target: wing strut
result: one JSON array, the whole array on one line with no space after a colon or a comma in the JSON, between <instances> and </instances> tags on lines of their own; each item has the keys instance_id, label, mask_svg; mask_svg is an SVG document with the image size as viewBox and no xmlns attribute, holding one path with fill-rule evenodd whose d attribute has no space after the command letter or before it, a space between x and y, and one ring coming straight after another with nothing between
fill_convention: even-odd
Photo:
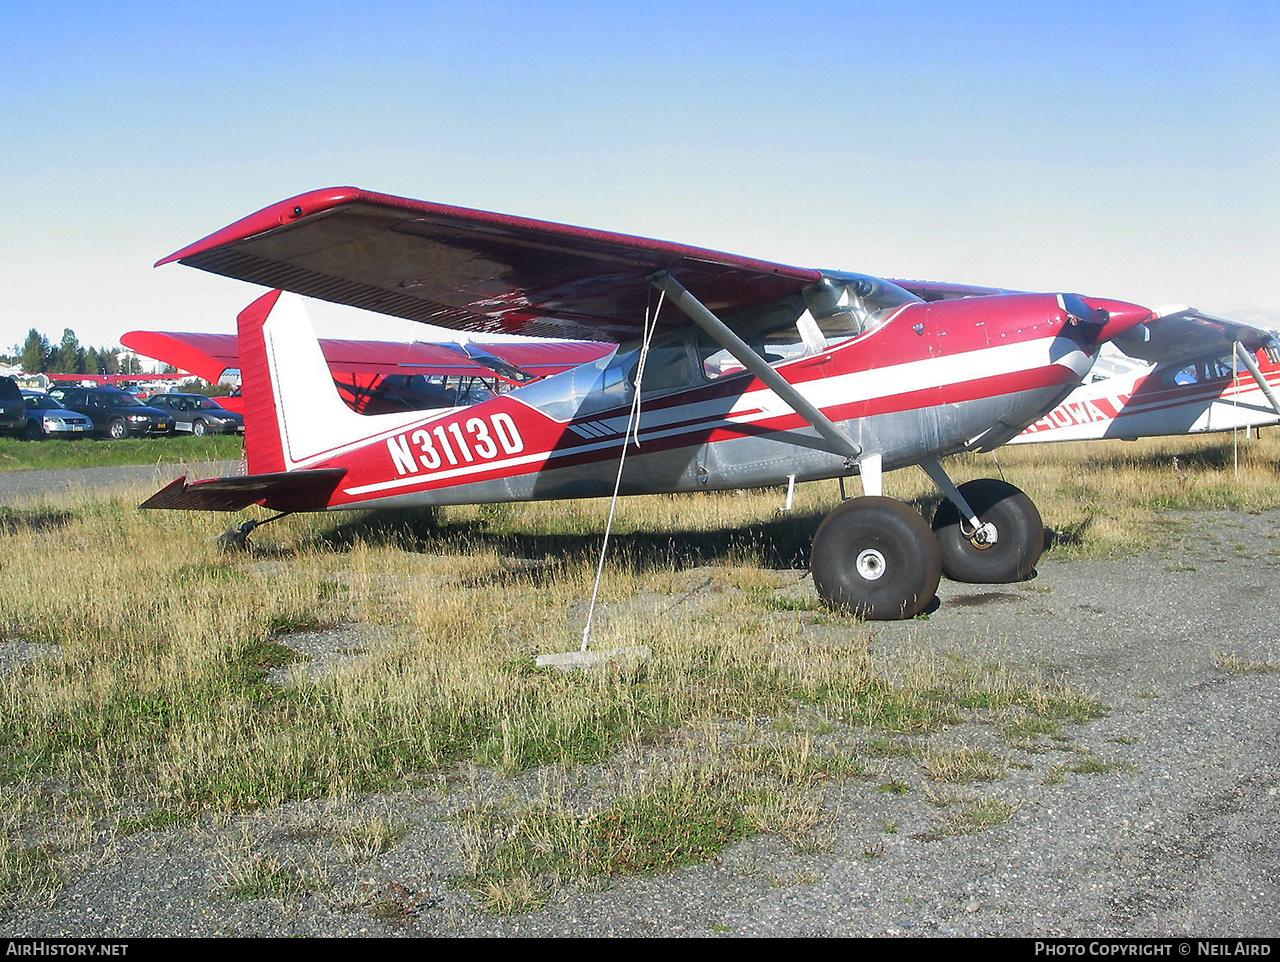
<instances>
[{"instance_id":1,"label":"wing strut","mask_svg":"<svg viewBox=\"0 0 1280 962\"><path fill-rule=\"evenodd\" d=\"M646 278L657 288L671 298L678 308L785 402L826 439L836 452L845 456L851 469L862 453L862 447L810 402L791 384L682 285L666 271L659 271Z\"/></svg>"},{"instance_id":2,"label":"wing strut","mask_svg":"<svg viewBox=\"0 0 1280 962\"><path fill-rule=\"evenodd\" d=\"M1240 361L1244 364L1276 412L1280 416L1280 402L1260 370L1250 351L1246 350L1240 342L1236 341L1234 345L1235 352Z\"/></svg>"}]
</instances>

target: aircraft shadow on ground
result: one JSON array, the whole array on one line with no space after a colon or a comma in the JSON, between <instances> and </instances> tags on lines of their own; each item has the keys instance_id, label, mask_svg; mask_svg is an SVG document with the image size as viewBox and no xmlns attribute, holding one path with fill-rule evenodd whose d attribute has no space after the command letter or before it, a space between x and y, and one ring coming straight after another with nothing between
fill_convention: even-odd
<instances>
[{"instance_id":1,"label":"aircraft shadow on ground","mask_svg":"<svg viewBox=\"0 0 1280 962\"><path fill-rule=\"evenodd\" d=\"M1134 465L1137 469L1158 471L1193 470L1220 471L1229 470L1235 465L1236 449L1230 441L1197 449L1173 452L1147 452L1133 453L1123 452L1123 463ZM1241 446L1240 451L1244 452L1245 448Z\"/></svg>"},{"instance_id":2,"label":"aircraft shadow on ground","mask_svg":"<svg viewBox=\"0 0 1280 962\"><path fill-rule=\"evenodd\" d=\"M21 531L39 531L65 527L78 519L74 512L62 510L41 508L27 510L4 508L0 508L0 533L15 533Z\"/></svg>"},{"instance_id":3,"label":"aircraft shadow on ground","mask_svg":"<svg viewBox=\"0 0 1280 962\"><path fill-rule=\"evenodd\" d=\"M603 524L597 531L540 533L509 530L502 521L441 522L436 511L374 511L340 523L311 539L310 546L341 552L360 544L392 545L414 553L464 553L489 549L509 558L537 564L513 566L512 573L526 579L536 570L548 575L583 559L598 559L603 537ZM765 567L779 570L808 569L811 540L824 515L817 511L792 511L742 525L713 529L672 528L658 531L614 531L610 537L609 558L641 572L665 569L688 570L733 556L758 558Z\"/></svg>"},{"instance_id":4,"label":"aircraft shadow on ground","mask_svg":"<svg viewBox=\"0 0 1280 962\"><path fill-rule=\"evenodd\" d=\"M465 522L445 522L434 509L369 511L355 514L310 537L297 547L346 553L359 544L395 547L410 553L449 554L493 552L510 561L510 566L472 578L470 586L491 585L515 580L543 582L585 560L593 563L598 559L604 533L602 528L571 533L510 530L504 517L505 505L496 505L491 518L481 517ZM659 570L689 570L737 557L757 559L764 568L775 570L808 570L813 536L826 514L823 510L781 511L746 524L713 529L675 527L663 530L615 531L610 537L609 560L641 573ZM1045 530L1045 548L1082 543L1092 518L1066 531ZM940 496L922 496L909 502L928 521L941 501ZM255 551L281 550L255 546Z\"/></svg>"}]
</instances>

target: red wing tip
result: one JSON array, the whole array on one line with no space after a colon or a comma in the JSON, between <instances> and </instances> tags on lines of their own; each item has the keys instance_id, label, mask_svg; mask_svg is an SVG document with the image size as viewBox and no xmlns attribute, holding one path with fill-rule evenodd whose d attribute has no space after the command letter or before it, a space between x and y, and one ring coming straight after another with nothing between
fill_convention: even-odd
<instances>
[{"instance_id":1,"label":"red wing tip","mask_svg":"<svg viewBox=\"0 0 1280 962\"><path fill-rule=\"evenodd\" d=\"M265 207L157 261L153 267L159 267L214 248L245 239L302 218L366 197L368 192L359 188L344 186L313 190Z\"/></svg>"}]
</instances>

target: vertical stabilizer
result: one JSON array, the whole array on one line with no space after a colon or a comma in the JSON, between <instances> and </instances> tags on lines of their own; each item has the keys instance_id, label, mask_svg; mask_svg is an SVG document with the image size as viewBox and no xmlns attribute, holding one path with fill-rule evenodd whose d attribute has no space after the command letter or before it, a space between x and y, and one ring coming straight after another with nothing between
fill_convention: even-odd
<instances>
[{"instance_id":1,"label":"vertical stabilizer","mask_svg":"<svg viewBox=\"0 0 1280 962\"><path fill-rule=\"evenodd\" d=\"M249 474L267 474L286 470L282 443L276 410L275 386L268 368L263 329L265 323L282 292L277 290L263 295L243 310L237 317L243 405L246 424L245 445L247 467Z\"/></svg>"},{"instance_id":2,"label":"vertical stabilizer","mask_svg":"<svg viewBox=\"0 0 1280 962\"><path fill-rule=\"evenodd\" d=\"M299 296L275 290L257 299L237 316L246 430L246 457L250 474L274 473L315 466L380 433L423 418L420 411L366 417L351 410L339 396L328 365Z\"/></svg>"}]
</instances>

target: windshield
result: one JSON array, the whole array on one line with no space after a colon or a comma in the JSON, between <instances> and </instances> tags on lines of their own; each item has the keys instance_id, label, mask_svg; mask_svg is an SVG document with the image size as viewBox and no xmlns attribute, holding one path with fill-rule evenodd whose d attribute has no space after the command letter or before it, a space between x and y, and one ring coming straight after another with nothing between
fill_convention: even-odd
<instances>
[{"instance_id":1,"label":"windshield","mask_svg":"<svg viewBox=\"0 0 1280 962\"><path fill-rule=\"evenodd\" d=\"M29 410L56 410L63 409L63 405L58 401L52 397L46 394L24 394L24 399L26 406Z\"/></svg>"},{"instance_id":2,"label":"windshield","mask_svg":"<svg viewBox=\"0 0 1280 962\"><path fill-rule=\"evenodd\" d=\"M124 407L141 407L146 406L134 396L122 391L104 391L101 395L103 401L107 406Z\"/></svg>"},{"instance_id":3,"label":"windshield","mask_svg":"<svg viewBox=\"0 0 1280 962\"><path fill-rule=\"evenodd\" d=\"M836 272L824 273L823 280L803 292L806 303L819 328L829 344L857 336L882 324L905 305L920 302L920 298L887 280L866 275Z\"/></svg>"}]
</instances>

